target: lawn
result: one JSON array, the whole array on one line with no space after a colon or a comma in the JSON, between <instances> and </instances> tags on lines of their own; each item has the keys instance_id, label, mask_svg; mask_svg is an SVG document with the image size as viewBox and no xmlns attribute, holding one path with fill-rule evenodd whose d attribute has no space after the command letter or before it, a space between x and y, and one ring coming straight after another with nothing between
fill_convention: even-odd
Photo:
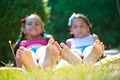
<instances>
[{"instance_id":1,"label":"lawn","mask_svg":"<svg viewBox=\"0 0 120 80\"><path fill-rule=\"evenodd\" d=\"M0 70L0 80L120 80L120 59L113 61L103 65L97 66L96 66L89 64L79 65L67 67L56 69L48 69L44 70L38 69L28 71L24 70L20 70L12 69L12 68L8 70Z\"/></svg>"}]
</instances>

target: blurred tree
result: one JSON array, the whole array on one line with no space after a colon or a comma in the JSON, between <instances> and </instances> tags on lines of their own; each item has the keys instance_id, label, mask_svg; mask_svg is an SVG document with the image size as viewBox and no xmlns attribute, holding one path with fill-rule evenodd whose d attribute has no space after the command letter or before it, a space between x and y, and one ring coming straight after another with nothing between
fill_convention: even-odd
<instances>
[{"instance_id":1,"label":"blurred tree","mask_svg":"<svg viewBox=\"0 0 120 80\"><path fill-rule=\"evenodd\" d=\"M114 0L99 0L101 1L93 0L75 0L77 1L73 0L48 0L48 6L52 7L51 8L51 15L50 20L51 22L47 25L51 27L47 27L47 31L54 35L55 39L56 39L61 42L62 40L63 42L68 38L69 34L69 27L67 26L68 20L68 19L74 11L76 13L81 13L87 16L89 16L88 17L93 25L93 29L96 34L98 34L99 38L104 42L106 46L112 46L114 47L119 45L120 43L120 35L119 37L120 31L120 26L119 28L120 22L120 17L118 13L117 8L116 1Z\"/></svg>"},{"instance_id":2,"label":"blurred tree","mask_svg":"<svg viewBox=\"0 0 120 80\"><path fill-rule=\"evenodd\" d=\"M45 13L43 0L0 0L0 63L2 62L7 63L8 61L13 59L12 52L11 54L11 49L10 49L8 41L11 40L13 44L14 42L15 44L15 42L19 36L21 27L21 21L20 23L21 18L23 18L27 15L29 15L33 13L36 13L42 17L43 21L47 22L45 21L47 21L46 17L46 13Z\"/></svg>"}]
</instances>

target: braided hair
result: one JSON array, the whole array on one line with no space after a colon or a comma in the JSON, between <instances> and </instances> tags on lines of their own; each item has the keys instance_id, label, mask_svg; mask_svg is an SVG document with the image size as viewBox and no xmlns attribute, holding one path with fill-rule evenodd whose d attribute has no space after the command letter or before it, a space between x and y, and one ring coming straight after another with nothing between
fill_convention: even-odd
<instances>
[{"instance_id":1,"label":"braided hair","mask_svg":"<svg viewBox=\"0 0 120 80\"><path fill-rule=\"evenodd\" d=\"M21 33L20 34L19 38L16 42L15 46L14 47L14 53L16 54L17 49L19 49L21 41L24 40L26 40L26 37L24 31L26 20L29 16L26 16L25 18L21 19L22 25ZM44 29L44 25L40 17L41 16L39 16L36 14L31 14L30 16L35 16L40 22L41 26L43 30L43 31L44 32L39 35L42 36L43 38L45 30Z\"/></svg>"}]
</instances>

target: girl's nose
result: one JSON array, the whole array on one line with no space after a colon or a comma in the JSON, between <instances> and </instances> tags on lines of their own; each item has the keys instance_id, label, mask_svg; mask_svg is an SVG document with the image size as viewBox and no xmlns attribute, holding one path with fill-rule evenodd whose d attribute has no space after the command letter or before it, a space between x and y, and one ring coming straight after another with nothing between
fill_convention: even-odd
<instances>
[{"instance_id":1,"label":"girl's nose","mask_svg":"<svg viewBox=\"0 0 120 80\"><path fill-rule=\"evenodd\" d=\"M32 24L32 27L35 27L35 24Z\"/></svg>"},{"instance_id":2,"label":"girl's nose","mask_svg":"<svg viewBox=\"0 0 120 80\"><path fill-rule=\"evenodd\" d=\"M78 30L81 30L80 26L79 28L78 26Z\"/></svg>"}]
</instances>

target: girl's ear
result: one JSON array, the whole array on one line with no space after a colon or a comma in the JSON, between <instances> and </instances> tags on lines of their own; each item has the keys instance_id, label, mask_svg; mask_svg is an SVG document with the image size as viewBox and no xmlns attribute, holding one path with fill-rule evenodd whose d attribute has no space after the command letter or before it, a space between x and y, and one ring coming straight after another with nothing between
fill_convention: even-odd
<instances>
[{"instance_id":1,"label":"girl's ear","mask_svg":"<svg viewBox=\"0 0 120 80\"><path fill-rule=\"evenodd\" d=\"M90 28L91 27L87 26L87 31L90 32Z\"/></svg>"},{"instance_id":2,"label":"girl's ear","mask_svg":"<svg viewBox=\"0 0 120 80\"><path fill-rule=\"evenodd\" d=\"M71 27L70 29L70 34L73 34Z\"/></svg>"},{"instance_id":3,"label":"girl's ear","mask_svg":"<svg viewBox=\"0 0 120 80\"><path fill-rule=\"evenodd\" d=\"M44 27L43 29L42 27L42 33L46 32L45 31Z\"/></svg>"}]
</instances>

